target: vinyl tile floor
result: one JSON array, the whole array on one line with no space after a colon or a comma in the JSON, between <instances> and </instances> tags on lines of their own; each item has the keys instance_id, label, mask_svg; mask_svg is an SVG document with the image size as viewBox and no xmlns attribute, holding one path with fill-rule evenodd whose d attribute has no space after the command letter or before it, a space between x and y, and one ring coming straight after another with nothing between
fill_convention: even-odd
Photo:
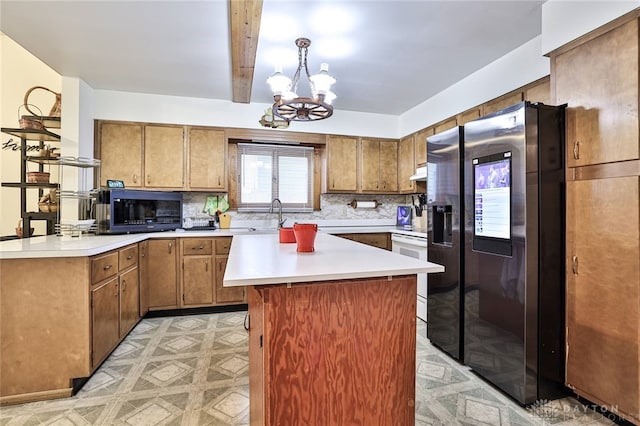
<instances>
[{"instance_id":1,"label":"vinyl tile floor","mask_svg":"<svg viewBox=\"0 0 640 426\"><path fill-rule=\"evenodd\" d=\"M249 425L248 338L243 326L245 312L226 313L143 319L131 332L75 396L63 399L0 407L0 425L117 425L140 426L171 425ZM426 325L418 320L416 372L416 425L600 425L613 424L606 415L590 410L570 397L524 409L480 379L466 367L458 363L431 345L426 337Z\"/></svg>"}]
</instances>

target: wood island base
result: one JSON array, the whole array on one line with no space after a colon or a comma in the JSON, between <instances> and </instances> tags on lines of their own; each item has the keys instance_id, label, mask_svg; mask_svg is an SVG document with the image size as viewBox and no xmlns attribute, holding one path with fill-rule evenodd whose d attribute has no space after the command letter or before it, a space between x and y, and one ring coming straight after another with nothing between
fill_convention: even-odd
<instances>
[{"instance_id":1,"label":"wood island base","mask_svg":"<svg viewBox=\"0 0 640 426\"><path fill-rule=\"evenodd\" d=\"M255 286L249 288L250 421L250 425L413 425L415 420L416 275L313 282L309 283Z\"/></svg>"}]
</instances>

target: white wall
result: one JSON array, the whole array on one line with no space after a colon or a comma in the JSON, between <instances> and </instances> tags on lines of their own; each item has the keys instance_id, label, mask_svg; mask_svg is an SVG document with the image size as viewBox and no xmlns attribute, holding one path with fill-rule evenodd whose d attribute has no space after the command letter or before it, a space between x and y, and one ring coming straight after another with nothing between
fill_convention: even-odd
<instances>
[{"instance_id":1,"label":"white wall","mask_svg":"<svg viewBox=\"0 0 640 426\"><path fill-rule=\"evenodd\" d=\"M640 7L640 0L623 0L597 1L593 0L583 1L549 0L542 5L542 41L541 52L546 54L595 29L635 9Z\"/></svg>"},{"instance_id":2,"label":"white wall","mask_svg":"<svg viewBox=\"0 0 640 426\"><path fill-rule=\"evenodd\" d=\"M61 93L61 76L4 34L0 32L0 91L1 95L0 106L0 122L2 127L15 128L19 127L18 107L23 104L24 95L31 87L39 85ZM0 192L0 235L14 235L16 224L20 217L20 189L1 187ZM20 182L20 152L7 149L0 149L0 182ZM43 114L48 114L55 101L54 94L41 90L35 90L29 98L29 102L34 104L42 110ZM37 191L30 190L29 204L30 210L37 211ZM3 133L0 137L3 145L11 140L20 145L20 139ZM44 222L35 222L36 234L44 234L46 231ZM22 108L20 112L23 116L30 113ZM56 177L56 173L52 169L52 181ZM37 165L32 163L33 171L37 170Z\"/></svg>"},{"instance_id":3,"label":"white wall","mask_svg":"<svg viewBox=\"0 0 640 426\"><path fill-rule=\"evenodd\" d=\"M540 48L542 37L538 36L488 65L415 107L400 116L400 134L406 135L421 129L525 85L549 74L550 70L549 59L542 56Z\"/></svg>"},{"instance_id":4,"label":"white wall","mask_svg":"<svg viewBox=\"0 0 640 426\"><path fill-rule=\"evenodd\" d=\"M269 104L241 104L220 100L157 95L126 92L94 90L94 111L96 119L150 122L260 129L264 129L258 122ZM293 123L289 126L288 131L315 133L326 133L396 138L398 134L398 118L395 116L336 110L331 118L317 122Z\"/></svg>"}]
</instances>

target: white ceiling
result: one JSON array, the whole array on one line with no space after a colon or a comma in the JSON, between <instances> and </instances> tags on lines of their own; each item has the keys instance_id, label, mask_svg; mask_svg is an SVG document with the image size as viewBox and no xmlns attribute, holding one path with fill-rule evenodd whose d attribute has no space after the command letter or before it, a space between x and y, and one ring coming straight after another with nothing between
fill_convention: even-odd
<instances>
[{"instance_id":1,"label":"white ceiling","mask_svg":"<svg viewBox=\"0 0 640 426\"><path fill-rule=\"evenodd\" d=\"M265 81L272 73L276 62L283 64L285 74L292 76L297 65L297 50L293 41L300 36L310 38L309 65L312 74L318 71L321 62L327 62L337 81L333 88L338 97L334 102L335 109L399 115L541 33L541 0L496 1L300 0L264 0L251 102L272 103L272 97ZM228 6L226 0L192 1L96 1L24 1L1 0L0 5L0 30L62 75L80 78L95 89L103 89L228 100L232 98L232 81ZM299 95L309 95L302 81Z\"/></svg>"}]
</instances>

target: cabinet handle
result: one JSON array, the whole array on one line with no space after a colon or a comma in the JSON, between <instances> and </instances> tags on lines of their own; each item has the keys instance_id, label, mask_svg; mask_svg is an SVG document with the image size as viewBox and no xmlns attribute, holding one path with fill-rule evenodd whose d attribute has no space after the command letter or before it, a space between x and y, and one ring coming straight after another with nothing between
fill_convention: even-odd
<instances>
[{"instance_id":1,"label":"cabinet handle","mask_svg":"<svg viewBox=\"0 0 640 426\"><path fill-rule=\"evenodd\" d=\"M168 253L171 254L172 252L172 242L169 242L168 245L168 250L169 248Z\"/></svg>"},{"instance_id":2,"label":"cabinet handle","mask_svg":"<svg viewBox=\"0 0 640 426\"><path fill-rule=\"evenodd\" d=\"M573 150L573 156L576 160L580 158L579 155L579 147L580 143L579 141L575 141L574 143Z\"/></svg>"},{"instance_id":3,"label":"cabinet handle","mask_svg":"<svg viewBox=\"0 0 640 426\"><path fill-rule=\"evenodd\" d=\"M126 259L129 260L130 260L134 257L132 255L128 255Z\"/></svg>"},{"instance_id":4,"label":"cabinet handle","mask_svg":"<svg viewBox=\"0 0 640 426\"><path fill-rule=\"evenodd\" d=\"M208 272L208 260L206 260L205 263L205 272Z\"/></svg>"},{"instance_id":5,"label":"cabinet handle","mask_svg":"<svg viewBox=\"0 0 640 426\"><path fill-rule=\"evenodd\" d=\"M221 186L221 181L220 176L217 176L218 182L218 186Z\"/></svg>"},{"instance_id":6,"label":"cabinet handle","mask_svg":"<svg viewBox=\"0 0 640 426\"><path fill-rule=\"evenodd\" d=\"M102 268L106 271L112 268L112 265L106 265Z\"/></svg>"},{"instance_id":7,"label":"cabinet handle","mask_svg":"<svg viewBox=\"0 0 640 426\"><path fill-rule=\"evenodd\" d=\"M152 183L150 181L150 176L148 173L147 178L147 184L148 184Z\"/></svg>"},{"instance_id":8,"label":"cabinet handle","mask_svg":"<svg viewBox=\"0 0 640 426\"><path fill-rule=\"evenodd\" d=\"M134 174L133 177L133 182L136 183L137 183L137 174Z\"/></svg>"},{"instance_id":9,"label":"cabinet handle","mask_svg":"<svg viewBox=\"0 0 640 426\"><path fill-rule=\"evenodd\" d=\"M246 313L245 316L243 325L245 330L248 331L249 331L250 327L250 320L249 313Z\"/></svg>"},{"instance_id":10,"label":"cabinet handle","mask_svg":"<svg viewBox=\"0 0 640 426\"><path fill-rule=\"evenodd\" d=\"M578 262L578 258L575 254L572 258L572 271L574 275L578 275L578 266L579 266Z\"/></svg>"},{"instance_id":11,"label":"cabinet handle","mask_svg":"<svg viewBox=\"0 0 640 426\"><path fill-rule=\"evenodd\" d=\"M126 280L123 280L122 282L123 286L122 284L122 290L123 292L126 291Z\"/></svg>"},{"instance_id":12,"label":"cabinet handle","mask_svg":"<svg viewBox=\"0 0 640 426\"><path fill-rule=\"evenodd\" d=\"M202 244L201 246L197 247L193 247L190 249L195 250L202 250L204 248Z\"/></svg>"}]
</instances>

